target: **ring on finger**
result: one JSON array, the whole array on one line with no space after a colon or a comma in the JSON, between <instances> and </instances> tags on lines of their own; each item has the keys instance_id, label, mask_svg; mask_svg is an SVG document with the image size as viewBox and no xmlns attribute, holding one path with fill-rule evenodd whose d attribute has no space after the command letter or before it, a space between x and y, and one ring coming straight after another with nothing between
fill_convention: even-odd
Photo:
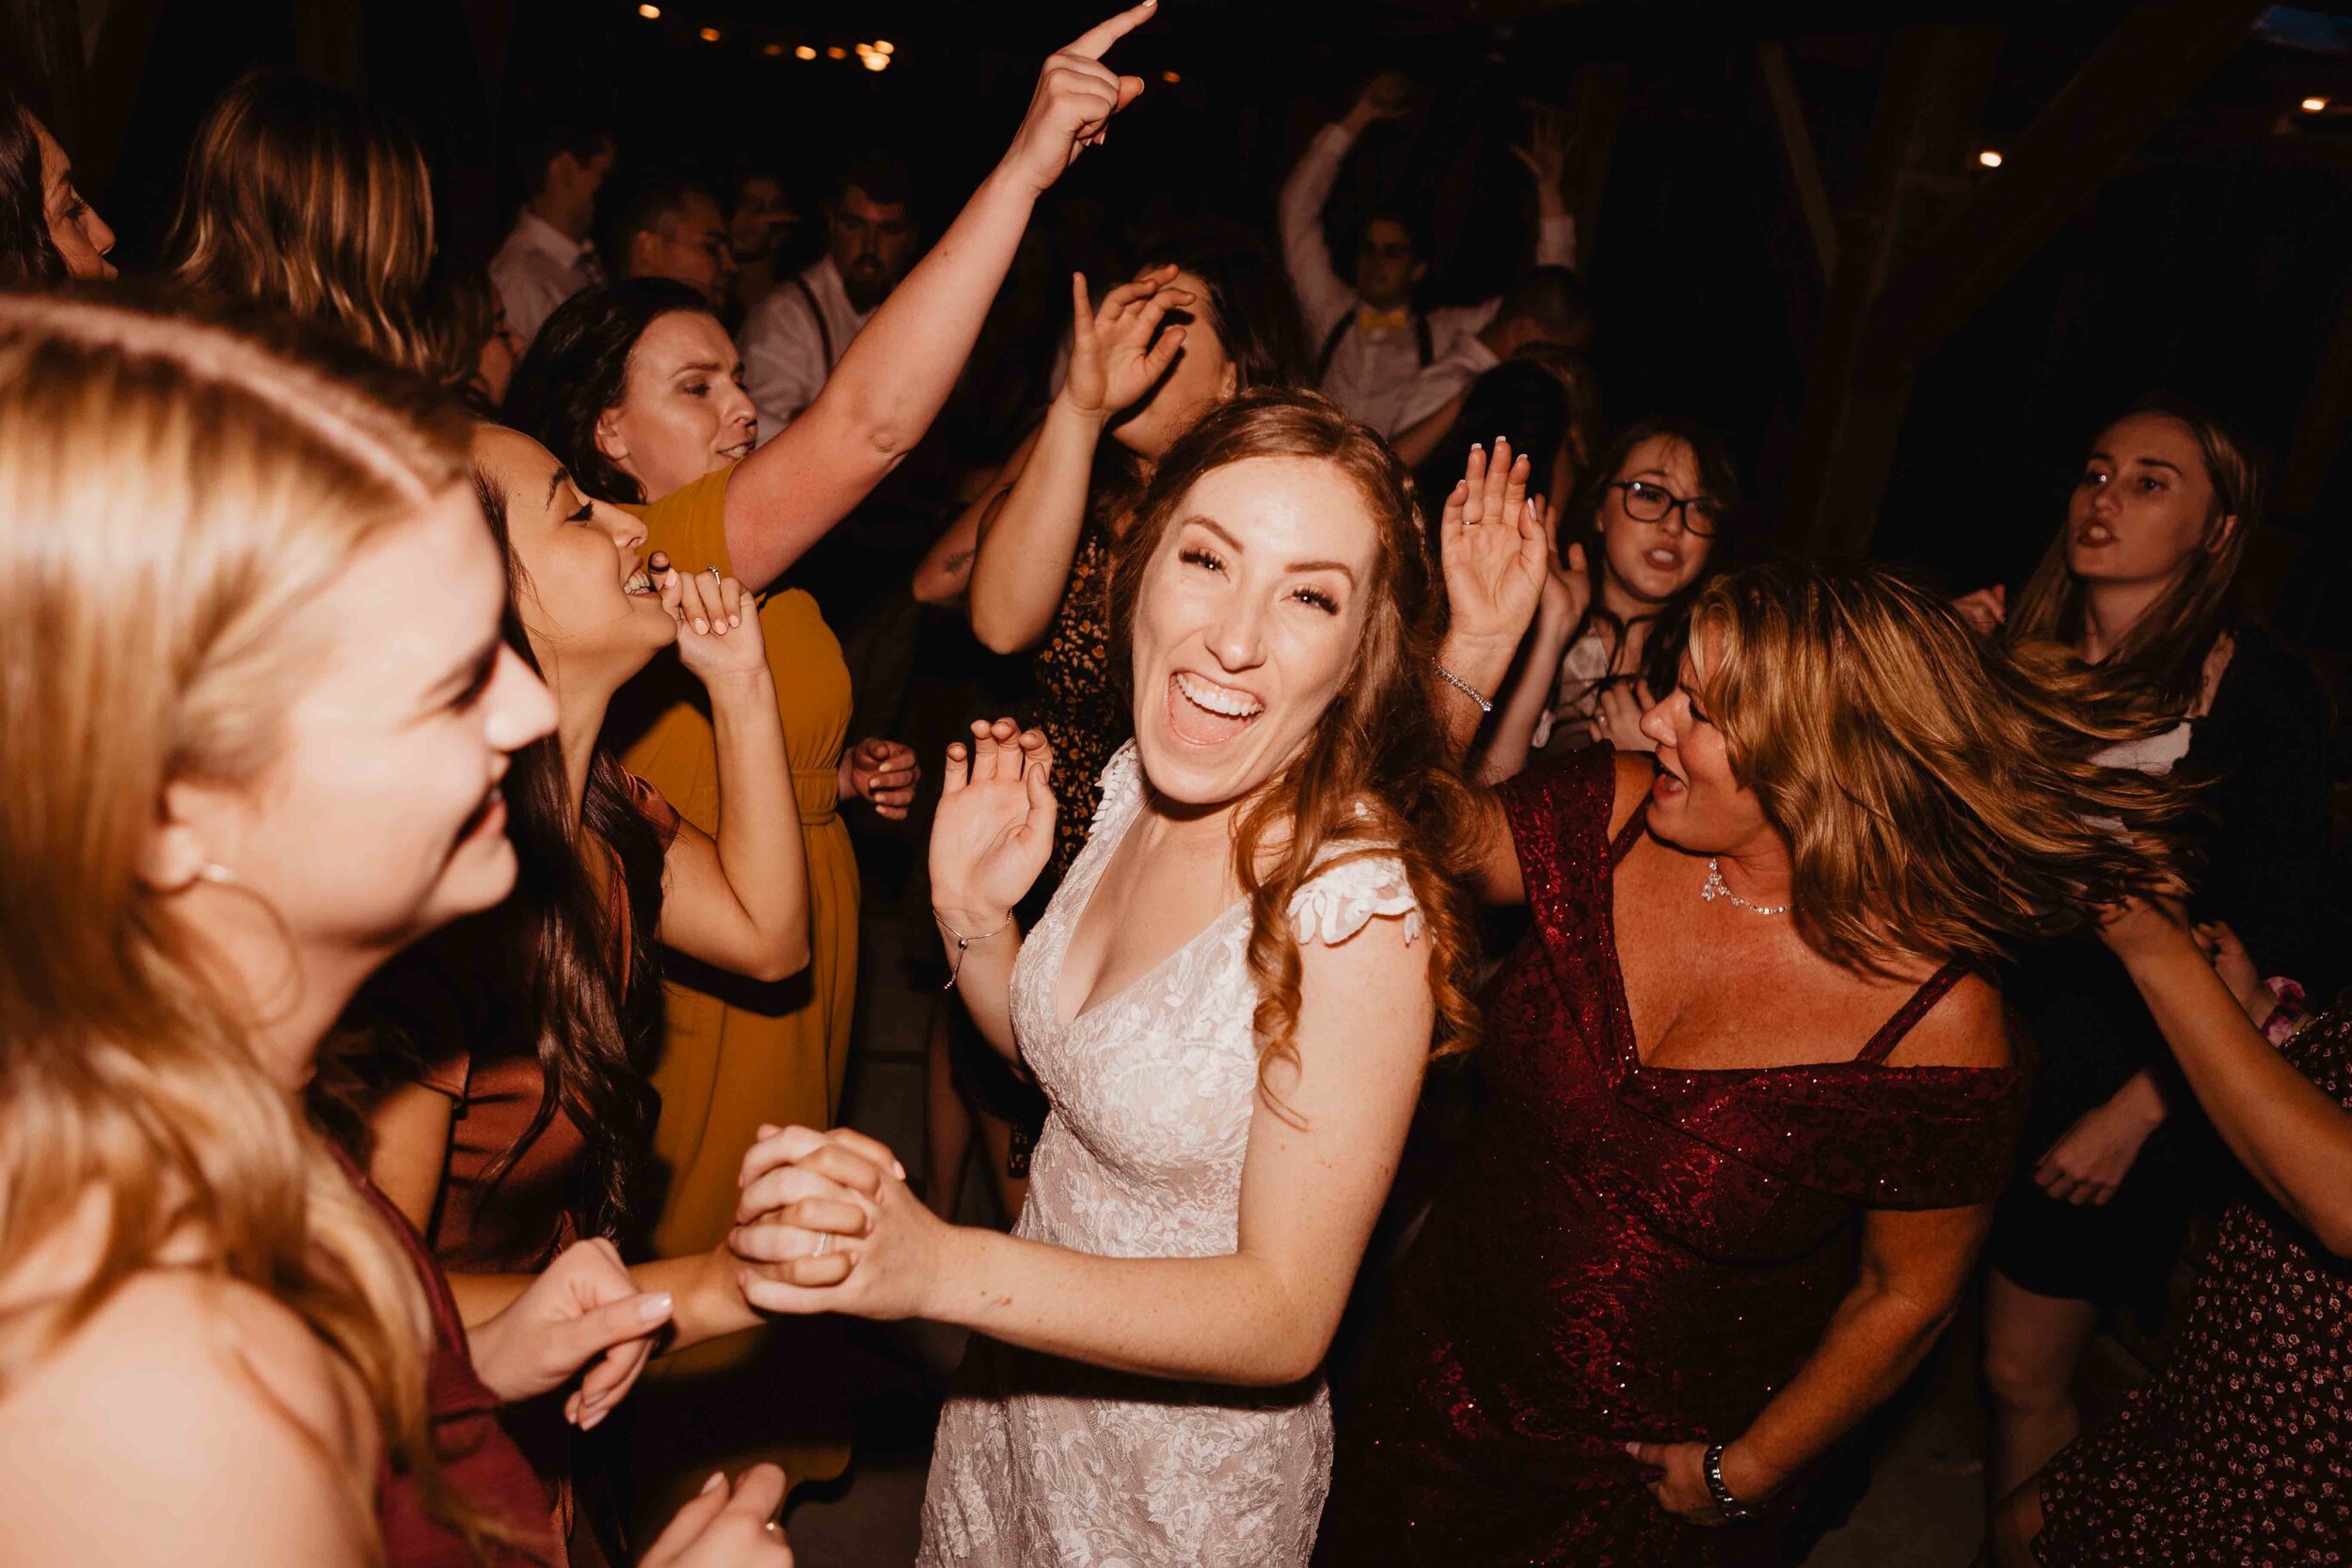
<instances>
[{"instance_id":1,"label":"ring on finger","mask_svg":"<svg viewBox=\"0 0 2352 1568\"><path fill-rule=\"evenodd\" d=\"M818 1243L811 1256L813 1258L821 1258L827 1254L834 1238L833 1232L820 1232Z\"/></svg>"},{"instance_id":2,"label":"ring on finger","mask_svg":"<svg viewBox=\"0 0 2352 1568\"><path fill-rule=\"evenodd\" d=\"M723 578L723 574L720 568L714 564L706 568L706 571L715 578Z\"/></svg>"}]
</instances>

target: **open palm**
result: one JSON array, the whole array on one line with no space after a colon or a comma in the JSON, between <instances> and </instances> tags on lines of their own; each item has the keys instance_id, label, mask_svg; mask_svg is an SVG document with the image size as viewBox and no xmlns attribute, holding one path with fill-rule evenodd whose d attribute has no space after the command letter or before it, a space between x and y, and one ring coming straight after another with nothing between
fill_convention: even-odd
<instances>
[{"instance_id":1,"label":"open palm","mask_svg":"<svg viewBox=\"0 0 2352 1568\"><path fill-rule=\"evenodd\" d=\"M930 873L934 905L944 918L976 918L983 924L1000 918L1025 896L1050 859L1057 805L1050 786L1051 752L1041 733L1019 731L1010 719L974 722L972 741L949 746L930 847Z\"/></svg>"},{"instance_id":2,"label":"open palm","mask_svg":"<svg viewBox=\"0 0 2352 1568\"><path fill-rule=\"evenodd\" d=\"M1491 459L1482 448L1472 447L1463 477L1445 500L1440 516L1440 551L1451 617L1451 637L1479 643L1515 646L1536 612L1550 571L1551 546L1544 525L1544 508L1527 496L1529 464L1524 455L1514 459L1508 440L1498 439Z\"/></svg>"},{"instance_id":3,"label":"open palm","mask_svg":"<svg viewBox=\"0 0 2352 1568\"><path fill-rule=\"evenodd\" d=\"M1159 330L1168 311L1196 303L1194 292L1171 286L1178 268L1168 265L1153 269L1110 291L1098 309L1090 305L1083 275L1073 275L1073 339L1064 392L1075 409L1104 418L1132 404L1148 393L1181 351L1186 333L1181 325Z\"/></svg>"}]
</instances>

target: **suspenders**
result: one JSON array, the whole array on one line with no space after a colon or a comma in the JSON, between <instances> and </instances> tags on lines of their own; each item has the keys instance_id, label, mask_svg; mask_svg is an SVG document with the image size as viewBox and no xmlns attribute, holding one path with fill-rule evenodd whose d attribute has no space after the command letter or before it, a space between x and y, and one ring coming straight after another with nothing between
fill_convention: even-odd
<instances>
[{"instance_id":1,"label":"suspenders","mask_svg":"<svg viewBox=\"0 0 2352 1568\"><path fill-rule=\"evenodd\" d=\"M828 374L835 362L830 331L825 318L812 289L803 277L796 274L789 279L807 305L819 335L820 346Z\"/></svg>"},{"instance_id":2,"label":"suspenders","mask_svg":"<svg viewBox=\"0 0 2352 1568\"><path fill-rule=\"evenodd\" d=\"M1337 351L1356 321L1356 314L1352 309L1333 326L1321 347L1316 363L1316 378L1318 383L1327 378ZM1426 368L1434 357L1431 331L1425 316L1417 310L1410 313L1420 367Z\"/></svg>"}]
</instances>

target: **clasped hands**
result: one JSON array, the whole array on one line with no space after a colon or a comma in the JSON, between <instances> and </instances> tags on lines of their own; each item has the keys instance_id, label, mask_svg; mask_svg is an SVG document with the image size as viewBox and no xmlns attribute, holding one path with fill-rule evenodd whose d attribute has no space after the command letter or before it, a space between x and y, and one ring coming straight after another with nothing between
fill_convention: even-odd
<instances>
[{"instance_id":1,"label":"clasped hands","mask_svg":"<svg viewBox=\"0 0 2352 1568\"><path fill-rule=\"evenodd\" d=\"M727 1245L745 1265L737 1280L746 1301L762 1311L791 1315L838 1312L882 1321L930 1315L927 1293L944 1279L956 1228L937 1219L907 1186L903 1167L883 1144L846 1128L821 1132L797 1126L779 1129L765 1126L739 1168L740 1199Z\"/></svg>"}]
</instances>

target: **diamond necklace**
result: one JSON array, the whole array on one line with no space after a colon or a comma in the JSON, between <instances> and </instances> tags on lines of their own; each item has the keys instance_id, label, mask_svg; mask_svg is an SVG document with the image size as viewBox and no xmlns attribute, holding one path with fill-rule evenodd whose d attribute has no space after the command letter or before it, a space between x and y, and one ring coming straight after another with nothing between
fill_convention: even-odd
<instances>
[{"instance_id":1,"label":"diamond necklace","mask_svg":"<svg viewBox=\"0 0 2352 1568\"><path fill-rule=\"evenodd\" d=\"M1702 900L1710 902L1720 896L1739 908L1759 915L1778 915L1788 913L1791 906L1788 904L1777 906L1763 906L1750 902L1731 890L1721 874L1718 857L1709 857L1708 863L1708 878L1699 895Z\"/></svg>"}]
</instances>

